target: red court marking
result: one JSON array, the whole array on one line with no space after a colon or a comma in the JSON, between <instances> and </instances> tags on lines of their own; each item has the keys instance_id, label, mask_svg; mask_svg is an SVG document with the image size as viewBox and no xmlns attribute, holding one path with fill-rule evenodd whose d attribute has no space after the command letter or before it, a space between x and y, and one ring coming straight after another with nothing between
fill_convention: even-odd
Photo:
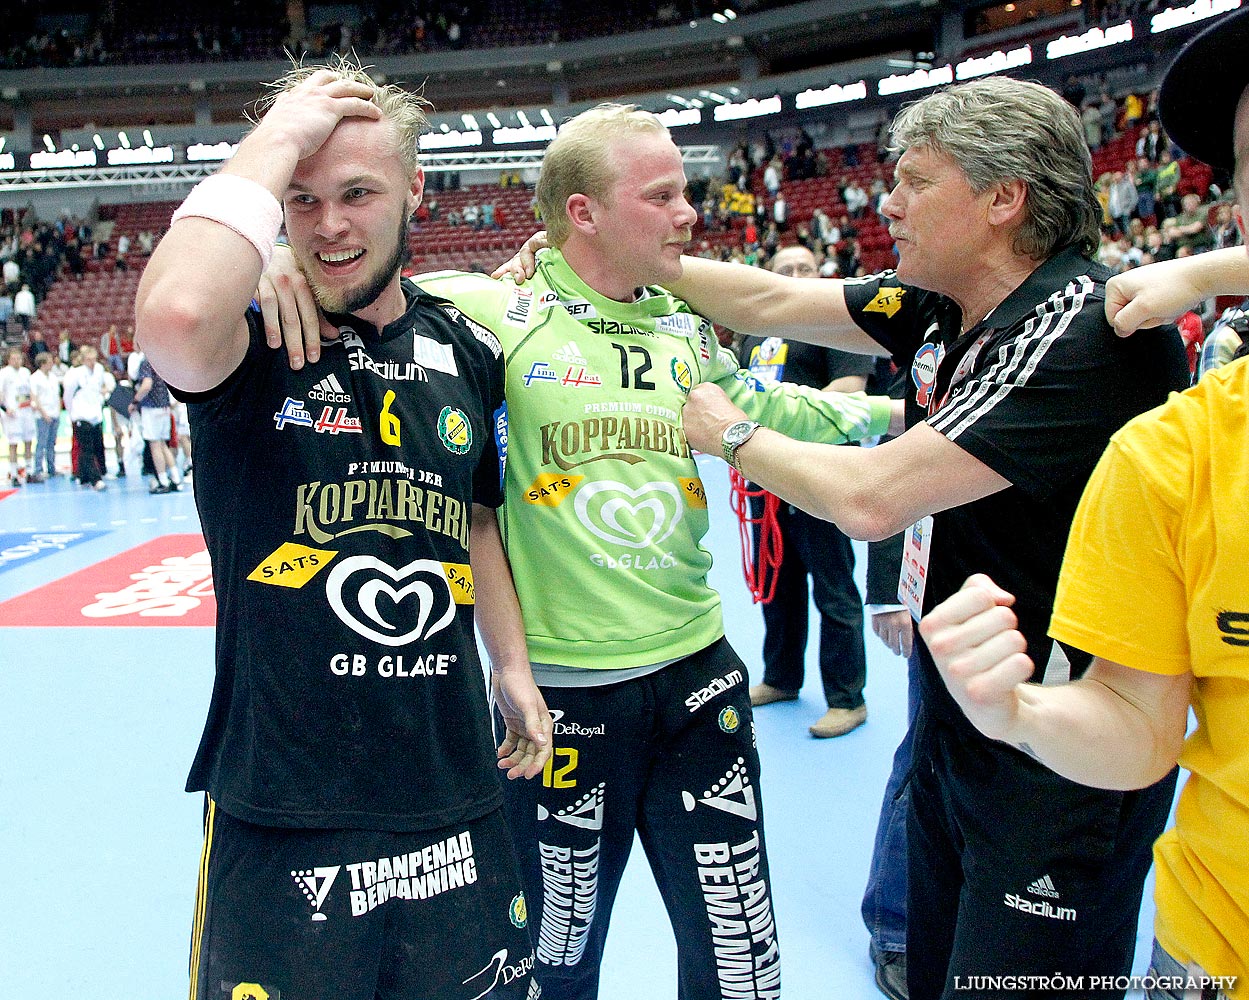
<instances>
[{"instance_id":1,"label":"red court marking","mask_svg":"<svg viewBox=\"0 0 1249 1000\"><path fill-rule=\"evenodd\" d=\"M19 492L19 490L15 488L8 489L4 489L0 490L0 501Z\"/></svg>"},{"instance_id":2,"label":"red court marking","mask_svg":"<svg viewBox=\"0 0 1249 1000\"><path fill-rule=\"evenodd\" d=\"M217 613L210 566L204 540L200 534L175 534L157 538L6 602L0 603L0 625L13 626L214 626Z\"/></svg>"}]
</instances>

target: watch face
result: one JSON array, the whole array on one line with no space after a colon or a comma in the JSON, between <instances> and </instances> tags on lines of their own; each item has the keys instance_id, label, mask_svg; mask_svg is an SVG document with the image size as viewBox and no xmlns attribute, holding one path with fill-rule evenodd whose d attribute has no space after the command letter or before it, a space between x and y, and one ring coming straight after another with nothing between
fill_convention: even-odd
<instances>
[{"instance_id":1,"label":"watch face","mask_svg":"<svg viewBox=\"0 0 1249 1000\"><path fill-rule=\"evenodd\" d=\"M753 421L739 421L729 426L725 431L723 437L725 442L731 445L739 444L748 436L750 432L756 425Z\"/></svg>"}]
</instances>

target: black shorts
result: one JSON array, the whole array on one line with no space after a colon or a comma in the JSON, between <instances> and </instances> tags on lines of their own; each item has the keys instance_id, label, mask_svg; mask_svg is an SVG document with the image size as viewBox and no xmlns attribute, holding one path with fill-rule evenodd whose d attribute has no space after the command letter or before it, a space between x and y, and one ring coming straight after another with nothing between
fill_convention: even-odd
<instances>
[{"instance_id":1,"label":"black shorts","mask_svg":"<svg viewBox=\"0 0 1249 1000\"><path fill-rule=\"evenodd\" d=\"M541 993L531 974L534 958L515 854L500 810L448 828L416 832L295 829L255 826L223 813L209 800L191 949L191 1000L465 1000L536 1000Z\"/></svg>"}]
</instances>

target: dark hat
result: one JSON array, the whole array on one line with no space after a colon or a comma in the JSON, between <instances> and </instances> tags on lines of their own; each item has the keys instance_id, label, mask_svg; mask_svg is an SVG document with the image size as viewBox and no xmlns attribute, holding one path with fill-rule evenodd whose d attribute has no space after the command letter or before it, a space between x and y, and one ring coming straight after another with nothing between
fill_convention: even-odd
<instances>
[{"instance_id":1,"label":"dark hat","mask_svg":"<svg viewBox=\"0 0 1249 1000\"><path fill-rule=\"evenodd\" d=\"M1236 108L1249 82L1249 7L1222 17L1189 41L1164 75L1159 97L1159 113L1163 126L1172 139L1187 153L1213 166L1234 169L1233 127Z\"/></svg>"}]
</instances>

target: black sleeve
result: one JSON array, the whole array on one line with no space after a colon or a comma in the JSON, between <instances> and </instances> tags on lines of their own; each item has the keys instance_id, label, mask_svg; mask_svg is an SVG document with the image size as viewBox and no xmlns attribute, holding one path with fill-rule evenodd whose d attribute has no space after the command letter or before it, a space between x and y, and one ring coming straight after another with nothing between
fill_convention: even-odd
<instances>
[{"instance_id":1,"label":"black sleeve","mask_svg":"<svg viewBox=\"0 0 1249 1000\"><path fill-rule=\"evenodd\" d=\"M879 541L870 543L868 547L868 565L866 577L866 591L864 603L868 605L884 605L901 603L898 596L898 585L906 532L904 531Z\"/></svg>"},{"instance_id":2,"label":"black sleeve","mask_svg":"<svg viewBox=\"0 0 1249 1000\"><path fill-rule=\"evenodd\" d=\"M485 431L481 455L473 476L473 502L483 506L497 508L503 504L503 478L508 429L506 407L504 396L504 363L501 356L495 357L487 347L479 344L479 364L482 376L481 383L482 406L485 419Z\"/></svg>"},{"instance_id":3,"label":"black sleeve","mask_svg":"<svg viewBox=\"0 0 1249 1000\"><path fill-rule=\"evenodd\" d=\"M939 296L911 286L901 285L894 271L887 271L864 278L848 280L843 284L845 300L852 319L866 333L888 350L897 366L909 370L911 361L923 338L928 325L935 320L934 310Z\"/></svg>"},{"instance_id":4,"label":"black sleeve","mask_svg":"<svg viewBox=\"0 0 1249 1000\"><path fill-rule=\"evenodd\" d=\"M1072 285L1063 294L1050 297L1008 339L991 344L970 377L958 385L938 412L927 418L929 425L1033 497L1044 501L1089 474L1113 433L1131 417L1165 400L1168 391L1182 388L1184 381L1177 365L1188 371L1175 327L1143 331L1130 338L1118 338L1104 318L1104 297L1099 286L1083 291Z\"/></svg>"}]
</instances>

